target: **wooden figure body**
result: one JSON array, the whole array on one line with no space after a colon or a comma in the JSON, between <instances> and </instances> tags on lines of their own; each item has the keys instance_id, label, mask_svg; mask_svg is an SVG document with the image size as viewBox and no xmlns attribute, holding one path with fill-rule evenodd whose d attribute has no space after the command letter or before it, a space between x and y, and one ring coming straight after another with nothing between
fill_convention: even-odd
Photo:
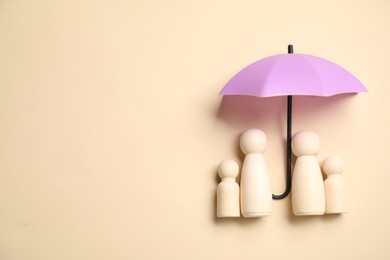
<instances>
[{"instance_id":1,"label":"wooden figure body","mask_svg":"<svg viewBox=\"0 0 390 260\"><path fill-rule=\"evenodd\" d=\"M217 217L240 217L239 192L239 186L234 179L238 176L239 168L236 162L231 160L226 160L221 162L218 168L218 173L221 178L221 182L218 184L217 191Z\"/></svg>"},{"instance_id":2,"label":"wooden figure body","mask_svg":"<svg viewBox=\"0 0 390 260\"><path fill-rule=\"evenodd\" d=\"M318 160L316 156L318 154L320 147L320 141L318 136L315 132L302 131L294 134L292 141L292 150L297 157L293 173L292 186L292 202L294 214L298 216L311 215L323 215L325 211L325 196L323 180L321 171Z\"/></svg>"},{"instance_id":3,"label":"wooden figure body","mask_svg":"<svg viewBox=\"0 0 390 260\"><path fill-rule=\"evenodd\" d=\"M345 182L342 175L344 164L341 158L336 156L331 156L326 158L323 164L323 169L327 176L327 178L324 182L325 193L326 199L326 209L325 214L334 214L343 213L347 212L346 206Z\"/></svg>"},{"instance_id":4,"label":"wooden figure body","mask_svg":"<svg viewBox=\"0 0 390 260\"><path fill-rule=\"evenodd\" d=\"M240 146L245 155L246 155L243 163L240 186L241 190L241 212L244 217L257 217L270 215L272 211L272 196L271 187L268 174L267 166L263 154L266 147L267 140L265 135L261 130L255 129L249 129L242 134L240 140Z\"/></svg>"}]
</instances>

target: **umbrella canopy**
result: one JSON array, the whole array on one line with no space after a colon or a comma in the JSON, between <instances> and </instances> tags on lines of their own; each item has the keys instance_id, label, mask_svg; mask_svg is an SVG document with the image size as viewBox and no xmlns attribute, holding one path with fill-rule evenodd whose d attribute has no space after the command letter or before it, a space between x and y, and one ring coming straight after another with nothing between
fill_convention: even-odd
<instances>
[{"instance_id":1,"label":"umbrella canopy","mask_svg":"<svg viewBox=\"0 0 390 260\"><path fill-rule=\"evenodd\" d=\"M293 95L326 96L330 96L343 93L368 92L364 85L350 73L338 65L325 59L310 55L304 54L279 54L262 59L257 61L238 72L225 86L221 91L219 95L248 95L262 97L267 97Z\"/></svg>"},{"instance_id":2,"label":"umbrella canopy","mask_svg":"<svg viewBox=\"0 0 390 260\"><path fill-rule=\"evenodd\" d=\"M306 54L293 54L293 45L288 45L288 54L282 54L270 56L255 62L238 72L224 87L221 91L219 95L246 95L262 97L287 96L287 164L286 189L284 193L279 195L272 195L274 199L281 199L285 197L289 194L291 187L291 140L292 118L292 95L320 96L330 96L338 94L347 93L367 92L368 91L359 80L343 68L333 62L314 56Z\"/></svg>"}]
</instances>

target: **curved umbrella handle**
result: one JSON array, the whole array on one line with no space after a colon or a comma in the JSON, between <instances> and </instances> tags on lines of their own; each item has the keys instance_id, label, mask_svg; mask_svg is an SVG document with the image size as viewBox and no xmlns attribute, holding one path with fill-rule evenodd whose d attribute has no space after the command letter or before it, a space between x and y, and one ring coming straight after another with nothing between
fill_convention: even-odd
<instances>
[{"instance_id":1,"label":"curved umbrella handle","mask_svg":"<svg viewBox=\"0 0 390 260\"><path fill-rule=\"evenodd\" d=\"M272 198L276 200L282 199L286 197L289 193L291 189L291 179L292 175L291 166L291 155L292 157L291 145L292 133L291 135L292 129L292 96L290 95L288 96L287 97L287 135L286 154L286 158L287 162L286 165L286 187L284 193L283 193L279 195L272 194Z\"/></svg>"}]
</instances>

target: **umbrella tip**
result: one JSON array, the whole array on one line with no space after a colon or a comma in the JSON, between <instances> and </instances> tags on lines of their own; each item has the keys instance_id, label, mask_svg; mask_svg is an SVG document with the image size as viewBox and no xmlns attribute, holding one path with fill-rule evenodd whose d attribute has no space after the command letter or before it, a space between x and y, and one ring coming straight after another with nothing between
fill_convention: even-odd
<instances>
[{"instance_id":1,"label":"umbrella tip","mask_svg":"<svg viewBox=\"0 0 390 260\"><path fill-rule=\"evenodd\" d=\"M293 45L291 44L289 44L288 47L288 53L294 53L293 49Z\"/></svg>"}]
</instances>

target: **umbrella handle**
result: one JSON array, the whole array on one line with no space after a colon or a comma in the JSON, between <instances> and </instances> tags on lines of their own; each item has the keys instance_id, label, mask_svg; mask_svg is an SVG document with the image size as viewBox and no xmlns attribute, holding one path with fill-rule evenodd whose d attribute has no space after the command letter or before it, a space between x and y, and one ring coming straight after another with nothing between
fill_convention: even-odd
<instances>
[{"instance_id":1,"label":"umbrella handle","mask_svg":"<svg viewBox=\"0 0 390 260\"><path fill-rule=\"evenodd\" d=\"M292 133L291 135L292 129L292 96L290 95L288 96L287 97L287 132L286 153L286 161L287 159L286 168L286 187L284 193L283 193L279 195L272 194L272 198L276 200L282 199L286 197L289 193L291 189L291 176L292 178L291 169L291 160L292 154L291 145Z\"/></svg>"}]
</instances>

